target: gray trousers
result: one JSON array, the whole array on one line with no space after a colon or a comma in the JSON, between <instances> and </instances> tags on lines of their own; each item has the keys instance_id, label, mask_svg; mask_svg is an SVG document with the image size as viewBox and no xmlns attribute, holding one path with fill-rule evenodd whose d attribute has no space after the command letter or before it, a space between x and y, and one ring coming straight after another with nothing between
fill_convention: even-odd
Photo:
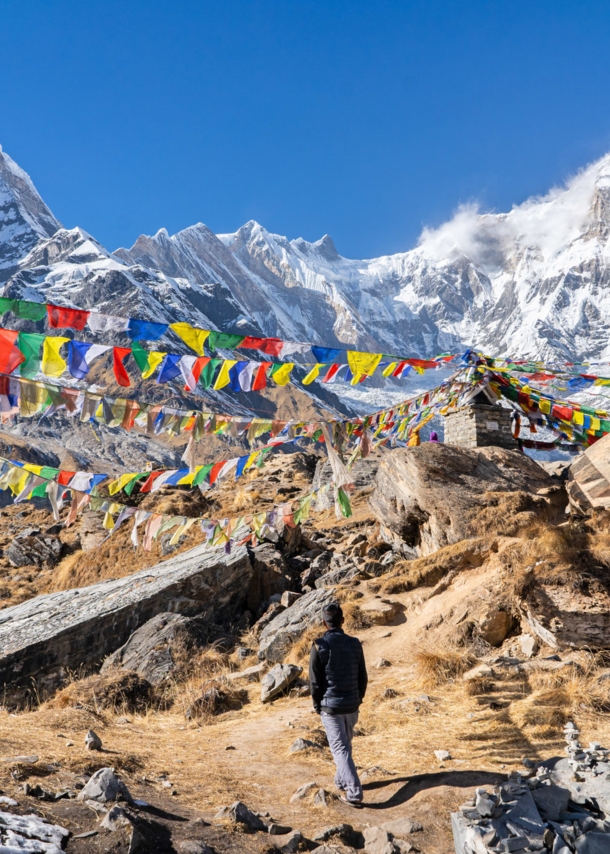
<instances>
[{"instance_id":1,"label":"gray trousers","mask_svg":"<svg viewBox=\"0 0 610 854\"><path fill-rule=\"evenodd\" d=\"M358 720L358 711L348 714L329 714L325 712L321 712L321 719L324 726L332 755L336 766L335 785L340 789L346 792L347 796L350 800L361 800L363 796L362 788L352 756L352 742L354 728Z\"/></svg>"}]
</instances>

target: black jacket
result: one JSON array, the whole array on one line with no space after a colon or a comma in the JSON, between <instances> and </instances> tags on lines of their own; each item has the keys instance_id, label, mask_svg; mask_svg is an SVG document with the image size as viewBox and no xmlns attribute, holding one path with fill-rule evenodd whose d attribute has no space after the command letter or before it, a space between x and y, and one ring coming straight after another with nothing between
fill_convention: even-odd
<instances>
[{"instance_id":1,"label":"black jacket","mask_svg":"<svg viewBox=\"0 0 610 854\"><path fill-rule=\"evenodd\" d=\"M323 711L330 713L345 714L357 711L365 695L368 680L362 645L357 638L346 635L342 629L331 629L313 643L310 658L309 674L311 694L315 711L319 713Z\"/></svg>"}]
</instances>

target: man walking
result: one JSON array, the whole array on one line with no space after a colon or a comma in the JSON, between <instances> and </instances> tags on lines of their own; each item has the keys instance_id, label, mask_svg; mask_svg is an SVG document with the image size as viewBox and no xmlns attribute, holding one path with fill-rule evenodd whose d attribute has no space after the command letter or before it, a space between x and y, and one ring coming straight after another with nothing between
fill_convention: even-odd
<instances>
[{"instance_id":1,"label":"man walking","mask_svg":"<svg viewBox=\"0 0 610 854\"><path fill-rule=\"evenodd\" d=\"M321 717L336 766L335 785L342 791L341 800L353 806L361 806L363 799L362 788L352 756L352 741L354 728L358 719L358 710L364 698L368 680L362 646L359 640L346 634L342 629L343 615L340 604L331 603L323 608L323 622L327 632L313 643L310 656L309 676L314 709Z\"/></svg>"}]
</instances>

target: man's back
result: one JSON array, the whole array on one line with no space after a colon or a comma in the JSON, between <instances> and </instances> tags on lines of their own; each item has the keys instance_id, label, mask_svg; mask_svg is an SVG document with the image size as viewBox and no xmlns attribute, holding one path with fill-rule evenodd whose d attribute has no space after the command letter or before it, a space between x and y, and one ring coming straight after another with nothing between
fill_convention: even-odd
<instances>
[{"instance_id":1,"label":"man's back","mask_svg":"<svg viewBox=\"0 0 610 854\"><path fill-rule=\"evenodd\" d=\"M367 677L362 646L359 640L346 634L341 628L331 628L313 643L310 659L310 680L312 699L316 710L331 713L348 713L357 711L365 694L367 685Z\"/></svg>"}]
</instances>

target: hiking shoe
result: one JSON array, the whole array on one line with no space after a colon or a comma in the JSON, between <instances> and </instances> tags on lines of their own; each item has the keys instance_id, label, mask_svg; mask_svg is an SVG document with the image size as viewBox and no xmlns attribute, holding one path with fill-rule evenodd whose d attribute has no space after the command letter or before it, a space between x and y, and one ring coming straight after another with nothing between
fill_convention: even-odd
<instances>
[{"instance_id":1,"label":"hiking shoe","mask_svg":"<svg viewBox=\"0 0 610 854\"><path fill-rule=\"evenodd\" d=\"M340 795L340 800L344 803L355 808L361 808L363 805L363 799L355 800L357 799L352 799L348 798L345 794Z\"/></svg>"}]
</instances>

